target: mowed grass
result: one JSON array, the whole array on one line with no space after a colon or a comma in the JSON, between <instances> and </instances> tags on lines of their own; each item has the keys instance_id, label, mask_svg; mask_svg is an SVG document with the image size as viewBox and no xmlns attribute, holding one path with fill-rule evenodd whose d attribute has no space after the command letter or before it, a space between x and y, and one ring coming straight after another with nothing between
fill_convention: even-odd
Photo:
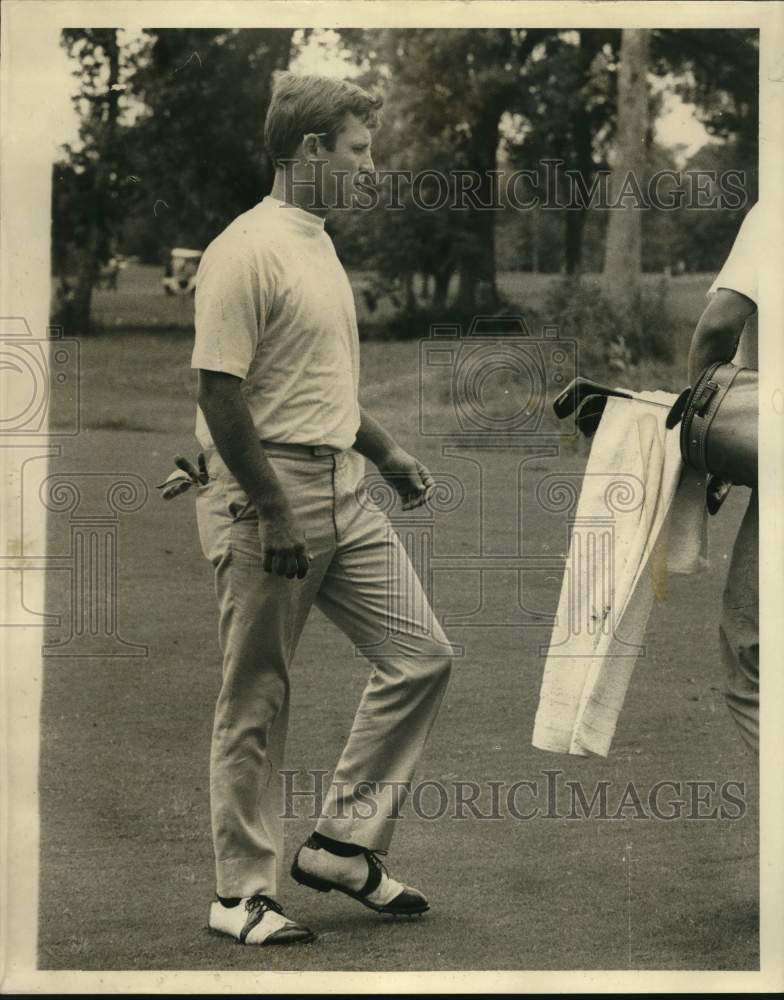
<instances>
[{"instance_id":1,"label":"mowed grass","mask_svg":"<svg viewBox=\"0 0 784 1000\"><path fill-rule=\"evenodd\" d=\"M320 895L295 885L286 873L294 850L313 828L306 801L288 823L280 896L288 912L321 933L311 946L276 950L243 948L206 931L207 910L214 891L208 805L208 745L220 669L211 569L199 550L191 495L163 504L152 487L168 473L174 453L195 454L188 334L115 334L81 342L82 431L52 463L50 472L134 472L147 482L151 496L140 511L120 517L118 585L121 637L149 648L145 658L48 659L42 707L40 965L50 969L396 970L501 969L752 969L758 967L758 809L755 772L724 706L717 629L728 556L746 493L738 488L710 527L712 570L698 577L671 579L669 598L655 608L609 758L579 759L535 751L530 743L550 618L556 607L568 534L566 515L544 511L535 501L539 478L557 470L581 471L587 448L569 438L547 438L561 450L534 458L518 481L519 449L443 454L442 439L425 432L446 422L453 409L447 392L434 393L420 411L417 343L364 343L362 401L437 473L456 476L466 492L462 505L433 519L433 599L453 641L464 647L416 780L442 782L449 794L448 812L439 819L418 818L407 808L388 860L391 870L426 891L433 909L421 920L391 923L337 894ZM343 636L318 612L311 614L295 660L287 767L300 771L331 768L339 755L369 669ZM630 781L644 800L657 781L674 781L686 803L679 818L570 819L565 781L580 781L589 797L599 782L608 781L613 813ZM550 569L484 575L486 618L464 621L481 603L478 571L438 569L438 557L479 554L481 524L487 550L552 556ZM481 819L455 807L457 782L480 783L480 812L490 813L489 782L537 782L539 797L521 796L518 807L543 806L535 818ZM743 814L737 819L688 818L691 781L715 782L714 806L726 780L745 785ZM68 551L68 515L50 516L51 552ZM546 771L559 770L561 818L547 816ZM68 614L66 587L52 574L48 609ZM423 795L422 806L435 813L439 801ZM500 396L515 387L499 382L492 390Z\"/></svg>"},{"instance_id":2,"label":"mowed grass","mask_svg":"<svg viewBox=\"0 0 784 1000\"><path fill-rule=\"evenodd\" d=\"M89 429L174 430L176 424L189 431L192 427L191 412L172 410L172 399L194 399L195 377L189 368L188 355L193 339L193 296L177 297L165 295L160 284L162 268L132 264L119 272L117 290L96 289L93 298L93 314L99 333L83 343L89 346L91 361L81 365L82 426ZM597 371L574 372L606 381L620 378L630 389L655 388L681 390L684 381L689 340L704 303L711 275L689 275L666 279L658 275L644 275L644 282L651 289L667 281L667 321L674 350L673 365L645 361L621 377ZM421 362L430 331L425 327L411 331L411 341L364 345L363 382L366 392L380 392L387 383L395 396L400 387L399 409L407 426L412 404L419 413L419 399L408 391L428 382L431 374ZM502 271L498 275L499 290L522 315L539 317L529 325L534 338L541 334L540 326L553 320L546 312L547 291L561 278L557 275ZM360 334L394 312L391 303L383 298L371 313L362 292L372 278L367 272L349 272L355 295ZM509 387L509 375L499 374L490 389L500 395ZM435 404L425 389L424 406ZM599 281L596 275L583 278L589 284ZM78 331L66 331L66 336L78 336Z\"/></svg>"}]
</instances>

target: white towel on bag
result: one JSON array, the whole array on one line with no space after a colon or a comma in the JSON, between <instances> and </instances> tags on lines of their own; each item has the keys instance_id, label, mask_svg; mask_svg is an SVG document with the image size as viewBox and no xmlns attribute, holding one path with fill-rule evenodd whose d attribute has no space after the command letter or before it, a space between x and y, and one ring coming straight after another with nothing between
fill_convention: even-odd
<instances>
[{"instance_id":1,"label":"white towel on bag","mask_svg":"<svg viewBox=\"0 0 784 1000\"><path fill-rule=\"evenodd\" d=\"M666 599L668 573L694 573L706 567L707 537L704 476L683 467L679 445L679 429L665 430L666 415L676 396L662 392L649 392L633 400L609 397L594 439L582 486L556 620L546 660L532 742L539 749L581 755L608 755L635 662L640 652L654 598ZM616 501L608 508L614 476Z\"/></svg>"}]
</instances>

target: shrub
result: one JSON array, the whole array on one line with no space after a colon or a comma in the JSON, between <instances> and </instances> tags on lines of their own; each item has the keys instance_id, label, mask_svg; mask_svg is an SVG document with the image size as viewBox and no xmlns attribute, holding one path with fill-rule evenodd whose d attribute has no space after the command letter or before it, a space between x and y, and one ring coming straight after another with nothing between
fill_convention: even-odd
<instances>
[{"instance_id":1,"label":"shrub","mask_svg":"<svg viewBox=\"0 0 784 1000\"><path fill-rule=\"evenodd\" d=\"M502 318L523 316L533 337L539 335L539 316L534 309L522 310L502 298L494 309L479 307L475 312L467 313L452 302L447 307L439 309L420 301L412 308L402 307L390 315L376 319L372 314L365 316L360 325L360 334L363 340L406 340L427 338L434 325L452 325L461 327L463 335L467 334L478 315ZM394 305L402 305L399 298L391 300Z\"/></svg>"},{"instance_id":2,"label":"shrub","mask_svg":"<svg viewBox=\"0 0 784 1000\"><path fill-rule=\"evenodd\" d=\"M580 366L584 374L591 374L598 378L605 371L626 372L645 360L669 362L673 359L672 325L669 318L666 283L660 282L655 289L642 288L632 316L620 313L603 292L599 281L569 277L554 283L546 295L543 322L559 326L560 337L576 340L579 350Z\"/></svg>"}]
</instances>

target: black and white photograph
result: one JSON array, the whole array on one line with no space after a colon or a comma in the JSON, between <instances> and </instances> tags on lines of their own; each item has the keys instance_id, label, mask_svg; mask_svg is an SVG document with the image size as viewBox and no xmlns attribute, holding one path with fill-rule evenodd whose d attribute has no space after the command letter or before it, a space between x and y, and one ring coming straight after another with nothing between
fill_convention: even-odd
<instances>
[{"instance_id":1,"label":"black and white photograph","mask_svg":"<svg viewBox=\"0 0 784 1000\"><path fill-rule=\"evenodd\" d=\"M784 3L196 2L8 0L3 9L2 298L0 341L3 616L2 621L2 993L766 992L784 989L782 961L781 637L784 372L783 306Z\"/></svg>"}]
</instances>

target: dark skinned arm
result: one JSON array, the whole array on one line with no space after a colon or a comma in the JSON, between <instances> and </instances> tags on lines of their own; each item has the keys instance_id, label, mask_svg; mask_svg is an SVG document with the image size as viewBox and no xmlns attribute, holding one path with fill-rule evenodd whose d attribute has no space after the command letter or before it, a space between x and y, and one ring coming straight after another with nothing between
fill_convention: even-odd
<instances>
[{"instance_id":1,"label":"dark skinned arm","mask_svg":"<svg viewBox=\"0 0 784 1000\"><path fill-rule=\"evenodd\" d=\"M692 338L688 362L688 374L689 384L693 386L702 371L712 363L730 361L735 354L745 322L756 310L756 306L752 300L737 292L723 288L719 288L703 311Z\"/></svg>"}]
</instances>

